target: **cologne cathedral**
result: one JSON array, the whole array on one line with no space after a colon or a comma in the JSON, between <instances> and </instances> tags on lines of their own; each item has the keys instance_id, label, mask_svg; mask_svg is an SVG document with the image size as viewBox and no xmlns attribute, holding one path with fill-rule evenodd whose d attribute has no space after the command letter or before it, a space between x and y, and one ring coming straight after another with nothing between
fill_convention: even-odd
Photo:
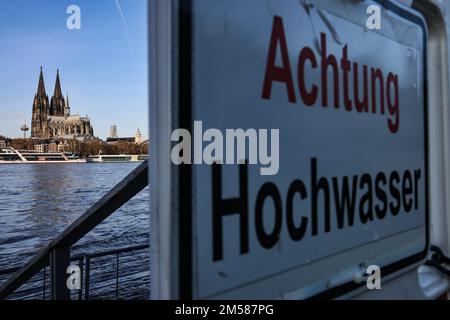
<instances>
[{"instance_id":1,"label":"cologne cathedral","mask_svg":"<svg viewBox=\"0 0 450 320\"><path fill-rule=\"evenodd\" d=\"M31 134L32 138L47 139L89 139L93 137L93 129L91 125L89 117L82 117L78 115L71 115L68 94L66 100L63 95L60 82L59 69L57 73L54 93L49 104L49 99L46 93L42 67L41 68L37 92L34 98L32 113Z\"/></svg>"}]
</instances>

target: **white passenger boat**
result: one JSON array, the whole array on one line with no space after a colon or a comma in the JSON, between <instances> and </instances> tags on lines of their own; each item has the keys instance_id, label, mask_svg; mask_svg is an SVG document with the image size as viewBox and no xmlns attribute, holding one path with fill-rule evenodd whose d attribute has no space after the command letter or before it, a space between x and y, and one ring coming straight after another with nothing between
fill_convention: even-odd
<instances>
[{"instance_id":1,"label":"white passenger boat","mask_svg":"<svg viewBox=\"0 0 450 320\"><path fill-rule=\"evenodd\" d=\"M100 154L96 156L91 156L85 159L89 163L118 163L137 162L142 162L147 160L149 156L145 155L104 155Z\"/></svg>"},{"instance_id":2,"label":"white passenger boat","mask_svg":"<svg viewBox=\"0 0 450 320\"><path fill-rule=\"evenodd\" d=\"M84 159L80 159L78 155L59 152L49 153L42 153L34 151L30 151L16 150L10 146L9 148L3 149L0 153L0 164L37 164L56 163L60 164L75 163L84 163L87 161Z\"/></svg>"}]
</instances>

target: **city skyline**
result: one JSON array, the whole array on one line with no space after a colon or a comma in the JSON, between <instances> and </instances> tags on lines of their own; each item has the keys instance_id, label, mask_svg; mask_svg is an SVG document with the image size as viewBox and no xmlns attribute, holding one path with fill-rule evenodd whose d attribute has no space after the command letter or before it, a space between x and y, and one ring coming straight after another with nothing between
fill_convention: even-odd
<instances>
[{"instance_id":1,"label":"city skyline","mask_svg":"<svg viewBox=\"0 0 450 320\"><path fill-rule=\"evenodd\" d=\"M79 116L89 115L95 130L95 136L104 139L108 136L110 125L117 124L120 136L133 136L139 128L144 136L148 135L146 4L145 0L105 0L93 1L81 0L76 2L48 0L32 3L25 0L19 0L12 3L3 4L0 14L0 40L7 50L0 51L0 74L0 87L4 93L0 106L0 135L12 138L24 137L20 129L26 119L27 126L31 127L31 113L40 67L43 67L46 85L50 86L58 68L60 72L63 95L69 93L71 105ZM72 3L78 5L81 11L81 30L71 30L67 28L66 21L70 15L65 12ZM47 94L52 93L49 86Z\"/></svg>"}]
</instances>

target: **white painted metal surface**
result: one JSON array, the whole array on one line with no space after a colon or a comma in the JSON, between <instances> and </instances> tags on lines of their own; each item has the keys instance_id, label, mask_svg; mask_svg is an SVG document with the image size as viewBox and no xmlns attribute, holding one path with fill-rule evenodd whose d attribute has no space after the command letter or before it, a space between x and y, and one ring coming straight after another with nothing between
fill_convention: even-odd
<instances>
[{"instance_id":1,"label":"white painted metal surface","mask_svg":"<svg viewBox=\"0 0 450 320\"><path fill-rule=\"evenodd\" d=\"M258 167L248 166L248 199L239 195L239 185L244 184L236 166L225 166L222 170L224 178L216 182L222 189L219 199L214 200L213 168L205 165L194 166L195 185L194 190L194 296L200 298L244 296L269 298L284 296L297 289L303 288L295 297L306 297L353 281L357 273L372 264L386 266L426 250L426 152L423 56L424 31L416 24L393 14L383 15L385 27L376 32L366 30L364 17L367 4L349 4L309 1L311 7L307 10L297 1L247 1L210 1L194 0L193 4L194 66L194 119L203 121L204 128L218 128L224 132L228 128L280 128L280 172L272 177L260 176ZM398 172L402 177L406 170L417 177L417 206L411 211L404 207L396 214L392 182ZM344 211L344 223L338 222L342 188L345 179L356 186L356 209ZM328 65L328 92L321 74L327 66L323 59L347 59L353 61L347 81L341 64L337 81L330 81L334 74ZM248 208L245 227L240 219L244 212L219 212L215 209L231 198L238 198L243 207ZM379 219L375 211L383 207L382 200L375 195L376 174L383 175L387 186L380 189L385 191L388 199L387 215L380 210ZM361 98L363 65L367 67L367 110L357 111L355 83ZM282 81L274 81L266 88L272 63L290 74ZM379 69L383 75L384 94L372 86L371 73ZM309 55L303 75L298 73L297 62L302 53ZM299 94L300 80L306 81L306 92L316 85L316 94ZM293 202L295 223L289 225L287 208ZM316 198L314 191L322 177L326 179L325 187ZM389 114L387 105L397 99L398 110ZM299 229L300 223L305 228L294 237L288 227ZM290 188L298 193L290 203L287 195ZM398 79L398 97L394 83L388 81L389 76ZM285 42L288 59L283 60L283 42ZM258 197L268 196L259 202L264 209L258 210ZM266 283L264 291L258 289L258 282ZM258 225L258 214L263 215L262 227ZM276 52L274 60L270 61L271 48ZM374 184L368 192L362 184ZM371 94L375 94L378 100L372 105ZM247 12L252 12L251 19L243 19ZM382 47L382 54L371 54ZM364 204L364 193L371 199ZM349 95L349 104L344 101L344 95ZM340 99L336 104L336 90ZM397 108L393 102L390 111ZM294 181L300 182L296 190Z\"/></svg>"}]
</instances>

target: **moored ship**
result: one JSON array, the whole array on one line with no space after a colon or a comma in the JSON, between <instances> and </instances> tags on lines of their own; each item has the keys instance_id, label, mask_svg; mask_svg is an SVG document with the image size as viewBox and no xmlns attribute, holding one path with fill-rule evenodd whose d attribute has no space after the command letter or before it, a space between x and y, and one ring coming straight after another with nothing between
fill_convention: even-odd
<instances>
[{"instance_id":1,"label":"moored ship","mask_svg":"<svg viewBox=\"0 0 450 320\"><path fill-rule=\"evenodd\" d=\"M83 163L87 161L83 159L80 159L78 155L74 154L64 153L60 152L48 153L43 153L34 151L20 150L16 150L10 146L9 148L3 149L0 153L0 164L34 164L57 163L65 164L68 163Z\"/></svg>"},{"instance_id":2,"label":"moored ship","mask_svg":"<svg viewBox=\"0 0 450 320\"><path fill-rule=\"evenodd\" d=\"M99 155L87 157L85 162L92 163L118 163L137 162L142 162L147 160L148 159L148 155L105 155L99 154Z\"/></svg>"}]
</instances>

